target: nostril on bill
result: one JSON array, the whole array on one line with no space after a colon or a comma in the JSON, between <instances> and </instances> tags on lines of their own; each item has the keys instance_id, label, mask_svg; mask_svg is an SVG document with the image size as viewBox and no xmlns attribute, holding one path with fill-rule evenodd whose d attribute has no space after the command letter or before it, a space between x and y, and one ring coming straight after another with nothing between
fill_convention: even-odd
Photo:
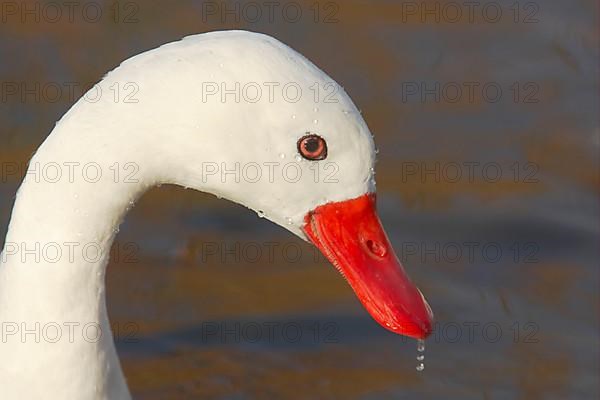
<instances>
[{"instance_id":1,"label":"nostril on bill","mask_svg":"<svg viewBox=\"0 0 600 400\"><path fill-rule=\"evenodd\" d=\"M381 258L386 256L387 252L387 248L386 248L385 244L379 242L374 240L368 239L365 243L367 248L374 256L379 257Z\"/></svg>"}]
</instances>

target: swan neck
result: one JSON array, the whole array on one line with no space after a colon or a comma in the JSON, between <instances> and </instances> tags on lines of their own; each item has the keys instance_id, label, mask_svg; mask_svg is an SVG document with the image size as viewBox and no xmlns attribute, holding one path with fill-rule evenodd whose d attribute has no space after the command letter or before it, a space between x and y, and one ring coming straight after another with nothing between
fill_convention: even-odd
<instances>
[{"instance_id":1,"label":"swan neck","mask_svg":"<svg viewBox=\"0 0 600 400\"><path fill-rule=\"evenodd\" d=\"M17 194L0 262L0 321L16 326L17 334L1 338L4 342L0 346L0 398L45 398L49 389L55 391L57 398L130 399L115 349L105 303L105 271L116 232L127 211L148 186L141 176L134 180L123 167L127 159L106 146L107 142L92 140L93 136L87 136L87 147L77 147L78 138L59 130L52 133L31 160L27 174ZM36 376L36 386L32 388L28 376ZM47 365L52 365L54 372L48 375ZM59 339L48 334L59 331ZM26 331L34 333L20 335ZM62 145L71 141L69 146Z\"/></svg>"}]
</instances>

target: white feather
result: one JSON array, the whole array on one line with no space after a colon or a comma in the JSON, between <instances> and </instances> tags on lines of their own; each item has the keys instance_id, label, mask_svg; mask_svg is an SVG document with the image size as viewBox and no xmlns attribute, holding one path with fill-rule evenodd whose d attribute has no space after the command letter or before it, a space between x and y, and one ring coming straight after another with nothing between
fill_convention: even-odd
<instances>
[{"instance_id":1,"label":"white feather","mask_svg":"<svg viewBox=\"0 0 600 400\"><path fill-rule=\"evenodd\" d=\"M172 183L216 194L263 213L269 219L302 237L303 216L320 204L353 198L373 190L374 147L371 134L349 96L341 89L332 97L338 102L323 102L333 80L300 54L269 36L239 30L195 35L130 58L104 78L88 97L94 99L99 89L103 92L96 103L82 98L63 117L32 159L30 171L18 192L0 265L0 320L9 331L12 323L31 329L39 322L43 328L53 324L78 323L72 342L63 337L56 343L4 332L0 346L0 400L31 399L130 399L113 343L105 303L104 276L111 244L130 204L151 187L161 183ZM212 82L231 88L252 83L268 88L265 84L279 84L272 99L265 91L258 102L223 100L218 96L203 96L203 89ZM36 178L35 170L51 163L86 166L96 162L103 176L95 183L80 174L54 182ZM329 157L320 163L320 175L315 179L315 161L297 161L297 140L307 132L317 133L327 140ZM209 165L230 168L237 163L242 167L256 162L267 175L270 165L279 165L279 172L255 182L228 176L203 174ZM53 244L76 243L72 260L64 254L57 262L28 258L23 250ZM128 82L138 89L132 104L114 97L114 85L122 89ZM86 324L99 324L104 336L96 343L85 339L81 331ZM297 102L286 101L281 94L284 84L301 86L303 93ZM295 183L281 172L287 162L299 165L302 177ZM97 244L102 252L98 260L83 256L80 248L90 243ZM139 168L132 180L125 181L125 164ZM315 104L315 86L321 89L319 102ZM118 164L121 175L115 180L114 166Z\"/></svg>"}]
</instances>

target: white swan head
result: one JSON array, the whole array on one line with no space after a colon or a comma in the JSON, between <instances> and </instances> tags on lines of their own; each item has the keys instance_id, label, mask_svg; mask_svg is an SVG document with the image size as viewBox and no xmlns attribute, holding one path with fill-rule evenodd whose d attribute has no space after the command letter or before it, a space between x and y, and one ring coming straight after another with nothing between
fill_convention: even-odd
<instances>
[{"instance_id":1,"label":"white swan head","mask_svg":"<svg viewBox=\"0 0 600 400\"><path fill-rule=\"evenodd\" d=\"M60 127L79 132L91 129L101 135L116 129L127 134L127 139L120 138L118 152L125 146L136 147L123 150L122 160L138 162L148 183L172 183L215 194L246 206L297 235L314 243L345 276L363 304L375 319L388 329L401 334L421 338L431 333L432 314L424 298L407 276L397 259L376 215L374 174L375 148L371 133L356 106L341 87L303 56L269 36L241 31L230 31L192 36L131 58L106 76L98 86L105 95L95 104L77 104L60 123ZM130 102L125 101L125 92L121 93L122 101L115 102L114 87L123 89L126 84L134 84L129 86ZM94 110L104 109L106 117L99 122ZM85 125L92 117L95 121L94 128Z\"/></svg>"}]
</instances>

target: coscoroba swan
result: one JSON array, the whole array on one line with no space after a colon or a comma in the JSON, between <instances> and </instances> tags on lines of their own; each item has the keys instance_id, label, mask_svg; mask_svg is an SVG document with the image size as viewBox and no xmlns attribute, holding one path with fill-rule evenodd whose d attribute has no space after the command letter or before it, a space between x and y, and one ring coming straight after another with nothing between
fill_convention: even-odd
<instances>
[{"instance_id":1,"label":"coscoroba swan","mask_svg":"<svg viewBox=\"0 0 600 400\"><path fill-rule=\"evenodd\" d=\"M105 270L112 241L128 209L147 189L165 182L211 193L244 205L316 245L348 281L367 311L387 330L422 339L431 332L432 313L422 294L410 281L396 257L375 212L374 145L370 131L351 99L324 73L303 56L269 36L242 31L227 31L194 35L133 57L112 71L69 110L33 156L29 169L53 166L63 173L40 179L38 172L27 174L17 194L0 265L0 320L3 326L0 347L0 400L130 399L110 331L105 301ZM215 167L231 170L235 163L254 168L251 180L215 173ZM114 97L114 89L130 83L137 89L129 102ZM314 170L327 162L336 170L335 180L316 175ZM89 340L89 326L97 326L103 332L98 340ZM284 163L294 163L293 172L281 173ZM69 172L86 167L86 174ZM322 95L315 99L318 88Z\"/></svg>"}]
</instances>

